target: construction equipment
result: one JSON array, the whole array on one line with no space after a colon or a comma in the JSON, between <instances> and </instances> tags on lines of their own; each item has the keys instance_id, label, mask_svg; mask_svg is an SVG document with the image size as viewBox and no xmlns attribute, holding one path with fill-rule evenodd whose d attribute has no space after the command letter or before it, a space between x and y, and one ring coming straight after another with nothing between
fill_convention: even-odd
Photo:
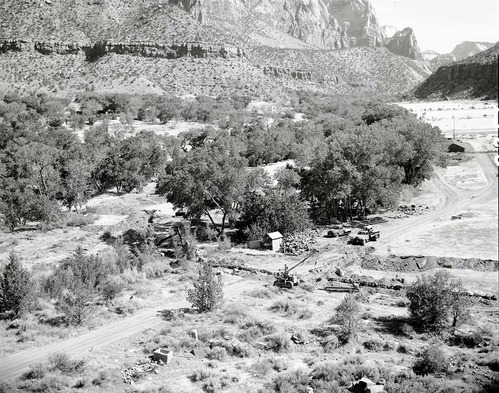
<instances>
[{"instance_id":1,"label":"construction equipment","mask_svg":"<svg viewBox=\"0 0 499 393\"><path fill-rule=\"evenodd\" d=\"M291 271L303 263L313 255L319 251L314 249L302 260L290 268L288 268L286 264L283 269L285 270L274 273L275 280L273 285L281 288L285 288L290 289L294 286L297 286L299 282L296 274L290 274L290 270Z\"/></svg>"},{"instance_id":2,"label":"construction equipment","mask_svg":"<svg viewBox=\"0 0 499 393\"><path fill-rule=\"evenodd\" d=\"M366 225L359 231L357 235L349 240L349 244L358 245L365 245L367 242L372 241L376 241L380 236L380 231L378 230L374 230L372 226L370 225Z\"/></svg>"},{"instance_id":3,"label":"construction equipment","mask_svg":"<svg viewBox=\"0 0 499 393\"><path fill-rule=\"evenodd\" d=\"M327 233L327 237L337 237L346 236L350 234L351 232L351 228L343 225L334 225Z\"/></svg>"},{"instance_id":4,"label":"construction equipment","mask_svg":"<svg viewBox=\"0 0 499 393\"><path fill-rule=\"evenodd\" d=\"M359 292L359 285L355 283L351 283L333 282L332 285L328 286L322 289L328 292L348 292L350 293L355 292Z\"/></svg>"}]
</instances>

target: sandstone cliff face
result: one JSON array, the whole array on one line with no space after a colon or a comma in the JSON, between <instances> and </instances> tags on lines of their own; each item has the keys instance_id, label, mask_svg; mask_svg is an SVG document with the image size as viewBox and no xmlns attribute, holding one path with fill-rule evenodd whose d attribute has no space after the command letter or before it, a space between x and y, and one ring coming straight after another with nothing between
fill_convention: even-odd
<instances>
[{"instance_id":1,"label":"sandstone cliff face","mask_svg":"<svg viewBox=\"0 0 499 393\"><path fill-rule=\"evenodd\" d=\"M349 42L351 47L360 46L364 46L377 47L382 46L382 31L372 6L368 0L332 0L328 2L328 9L330 13L346 31L349 38Z\"/></svg>"},{"instance_id":2,"label":"sandstone cliff face","mask_svg":"<svg viewBox=\"0 0 499 393\"><path fill-rule=\"evenodd\" d=\"M499 49L499 42L495 46L481 53L450 65L442 66L414 91L414 95L418 98L481 98L492 99L497 98L497 73Z\"/></svg>"},{"instance_id":3,"label":"sandstone cliff face","mask_svg":"<svg viewBox=\"0 0 499 393\"><path fill-rule=\"evenodd\" d=\"M419 48L415 35L412 29L408 27L398 32L392 37L386 40L385 45L387 49L396 54L407 57L412 59L417 60L421 58L421 54Z\"/></svg>"},{"instance_id":4,"label":"sandstone cliff face","mask_svg":"<svg viewBox=\"0 0 499 393\"><path fill-rule=\"evenodd\" d=\"M253 2L242 0L169 0L170 4L177 5L190 13L193 18L206 25L223 26L233 31L235 35L244 30L246 34L254 18L266 23L269 29L277 29L308 44L319 48L334 49L341 49L358 46L382 46L382 33L373 9L368 0L261 0L257 2ZM254 29L253 34L266 34L261 29Z\"/></svg>"},{"instance_id":5,"label":"sandstone cliff face","mask_svg":"<svg viewBox=\"0 0 499 393\"><path fill-rule=\"evenodd\" d=\"M44 54L75 54L84 53L89 61L110 54L127 54L145 57L152 57L172 59L189 56L200 58L210 57L233 58L244 56L244 51L237 46L212 44L201 42L163 44L147 42L126 42L128 43L103 41L91 45L87 45L76 43L54 42L43 42L27 40L0 40L0 53L4 53L10 51L17 51L24 52L35 51Z\"/></svg>"}]
</instances>

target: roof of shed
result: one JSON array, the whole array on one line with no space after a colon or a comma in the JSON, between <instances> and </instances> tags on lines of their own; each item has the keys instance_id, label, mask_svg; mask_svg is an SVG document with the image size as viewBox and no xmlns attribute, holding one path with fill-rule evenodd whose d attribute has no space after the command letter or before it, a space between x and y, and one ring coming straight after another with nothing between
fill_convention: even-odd
<instances>
[{"instance_id":1,"label":"roof of shed","mask_svg":"<svg viewBox=\"0 0 499 393\"><path fill-rule=\"evenodd\" d=\"M283 236L280 232L276 231L277 232L272 232L267 234L267 236L268 236L273 240L275 240L283 237Z\"/></svg>"}]
</instances>

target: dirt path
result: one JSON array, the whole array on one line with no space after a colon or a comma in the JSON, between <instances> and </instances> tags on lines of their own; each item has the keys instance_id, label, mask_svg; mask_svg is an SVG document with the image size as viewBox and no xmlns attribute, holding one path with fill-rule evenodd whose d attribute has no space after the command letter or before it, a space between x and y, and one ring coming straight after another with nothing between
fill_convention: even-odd
<instances>
[{"instance_id":1,"label":"dirt path","mask_svg":"<svg viewBox=\"0 0 499 393\"><path fill-rule=\"evenodd\" d=\"M437 174L432 180L433 186L442 195L442 199L435 209L435 210L420 216L409 218L391 223L382 229L382 236L377 242L371 244L379 251L384 250L400 236L429 230L436 222L443 219L448 220L452 214L458 214L470 204L485 203L497 198L497 179L496 175L498 170L494 163L492 154L476 154L475 159L478 163L485 176L487 182L483 189L463 191L449 184L442 176Z\"/></svg>"},{"instance_id":2,"label":"dirt path","mask_svg":"<svg viewBox=\"0 0 499 393\"><path fill-rule=\"evenodd\" d=\"M158 313L165 311L165 307L157 307L142 311L130 317L107 325L79 336L39 348L25 351L0 359L0 382L15 378L28 371L30 365L47 361L49 356L54 353L64 353L72 357L79 357L95 348L103 347L115 342L139 333L147 329L153 328L165 322ZM239 295L244 291L253 289L258 282L239 278L234 280L230 277L228 282L224 287L224 298L229 301L234 297ZM168 311L191 306L186 300L167 303Z\"/></svg>"}]
</instances>

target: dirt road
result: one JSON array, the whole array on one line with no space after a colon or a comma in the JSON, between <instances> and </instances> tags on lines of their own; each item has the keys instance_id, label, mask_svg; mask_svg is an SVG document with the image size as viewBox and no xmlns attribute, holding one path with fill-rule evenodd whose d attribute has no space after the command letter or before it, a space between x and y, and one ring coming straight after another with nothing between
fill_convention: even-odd
<instances>
[{"instance_id":1,"label":"dirt road","mask_svg":"<svg viewBox=\"0 0 499 393\"><path fill-rule=\"evenodd\" d=\"M5 381L16 377L29 370L29 366L36 363L46 362L51 354L56 353L64 353L72 357L80 358L87 352L95 348L103 347L110 344L134 335L139 333L147 329L153 328L165 322L158 313L165 311L165 307L144 310L130 317L107 325L79 336L39 348L25 351L6 357L0 360L0 381ZM224 287L224 298L228 301L233 297L239 295L244 291L254 288L255 282L239 278L235 279L228 277L228 281ZM181 308L190 307L190 304L185 300L165 304L168 310L173 310Z\"/></svg>"},{"instance_id":2,"label":"dirt road","mask_svg":"<svg viewBox=\"0 0 499 393\"><path fill-rule=\"evenodd\" d=\"M423 215L392 222L385 227L381 227L382 231L382 237L375 243L369 243L378 250L384 250L401 235L407 235L429 230L433 224L442 219L448 220L454 214L458 214L472 202L475 204L480 203L485 203L497 198L498 186L496 175L498 171L491 154L475 154L474 156L485 176L486 180L486 184L481 190L461 190L451 185L440 175L434 176L431 181L434 188L441 194L442 198L440 203L434 210Z\"/></svg>"}]
</instances>

